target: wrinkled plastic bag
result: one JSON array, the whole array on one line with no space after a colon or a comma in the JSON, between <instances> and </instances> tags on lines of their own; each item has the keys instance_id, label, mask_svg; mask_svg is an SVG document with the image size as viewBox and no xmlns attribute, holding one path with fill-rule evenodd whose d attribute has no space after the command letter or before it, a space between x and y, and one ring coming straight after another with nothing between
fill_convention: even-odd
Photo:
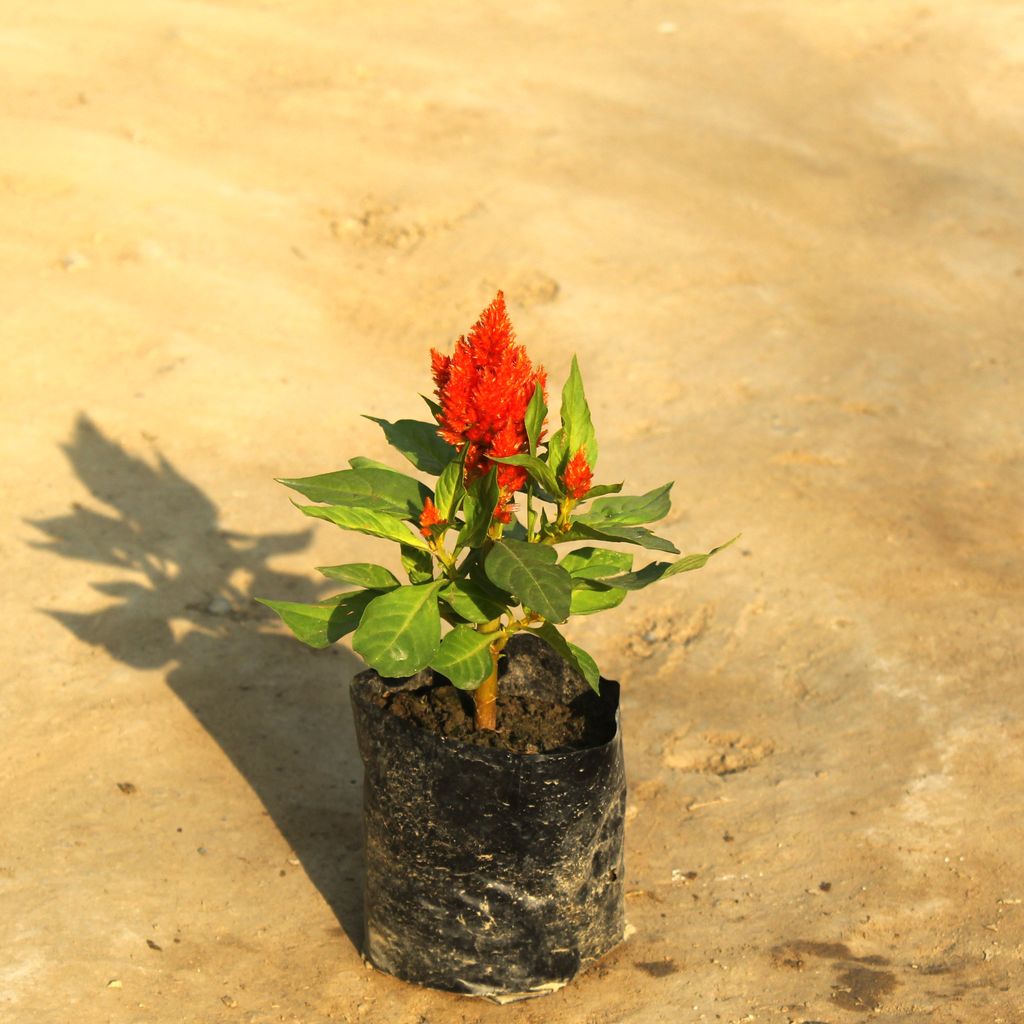
<instances>
[{"instance_id":1,"label":"wrinkled plastic bag","mask_svg":"<svg viewBox=\"0 0 1024 1024\"><path fill-rule=\"evenodd\" d=\"M557 990L624 938L624 841L625 777L618 714L618 683L602 679L600 698L555 654L534 637L516 637L509 647L501 688L554 701L598 701L609 722L609 739L598 747L553 754L518 754L444 739L381 708L380 695L399 689L414 689L430 684L430 670L403 681L383 680L371 670L354 677L351 691L359 748L364 763L365 957L375 967L399 978L430 987L506 1001Z\"/></svg>"}]
</instances>

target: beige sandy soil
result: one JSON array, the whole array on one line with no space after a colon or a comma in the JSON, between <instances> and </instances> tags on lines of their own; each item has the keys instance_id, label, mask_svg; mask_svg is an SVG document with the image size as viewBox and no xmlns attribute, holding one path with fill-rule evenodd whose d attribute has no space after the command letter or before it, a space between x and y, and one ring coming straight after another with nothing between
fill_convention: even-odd
<instances>
[{"instance_id":1,"label":"beige sandy soil","mask_svg":"<svg viewBox=\"0 0 1024 1024\"><path fill-rule=\"evenodd\" d=\"M0 1017L6 1022L300 1022L569 1024L1024 1020L1024 697L1021 690L1022 474L1021 301L1024 296L1024 11L1014 2L429 3L239 0L0 3L0 296L3 320L3 642L0 865ZM315 594L315 565L379 558L386 545L301 519L271 477L338 469L351 454L388 455L377 428L357 414L420 415L430 346L450 344L501 286L528 350L559 380L579 353L603 445L601 475L643 490L674 478L676 506L666 531L691 552L743 531L743 541L703 571L634 595L620 610L577 623L575 635L623 685L630 779L628 907L635 934L591 973L554 996L506 1008L413 988L364 968L359 955L359 775L345 685L358 664L348 648L309 653L250 599Z\"/></svg>"}]
</instances>

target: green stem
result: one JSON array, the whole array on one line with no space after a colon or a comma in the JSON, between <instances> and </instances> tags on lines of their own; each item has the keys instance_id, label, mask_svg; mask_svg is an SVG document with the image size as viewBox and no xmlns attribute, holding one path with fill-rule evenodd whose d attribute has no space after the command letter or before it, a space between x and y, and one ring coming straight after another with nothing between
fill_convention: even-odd
<instances>
[{"instance_id":1,"label":"green stem","mask_svg":"<svg viewBox=\"0 0 1024 1024\"><path fill-rule=\"evenodd\" d=\"M428 540L428 545L432 553L438 560L441 564L446 576L451 579L455 579L457 574L454 557L448 554L443 542L443 537L436 540Z\"/></svg>"}]
</instances>

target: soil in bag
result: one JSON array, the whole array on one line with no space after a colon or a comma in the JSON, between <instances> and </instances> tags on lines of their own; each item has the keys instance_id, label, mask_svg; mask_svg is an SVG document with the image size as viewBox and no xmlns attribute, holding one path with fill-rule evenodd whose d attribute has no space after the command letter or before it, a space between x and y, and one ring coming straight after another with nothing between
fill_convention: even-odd
<instances>
[{"instance_id":1,"label":"soil in bag","mask_svg":"<svg viewBox=\"0 0 1024 1024\"><path fill-rule=\"evenodd\" d=\"M403 690L381 696L378 703L397 717L414 723L444 738L478 746L501 749L520 754L557 753L597 746L608 741L615 732L614 713L592 692L580 695L569 703L546 700L527 694L515 694L499 691L497 730L478 730L474 723L473 703L470 694L455 689L442 677L434 676L428 685L412 690Z\"/></svg>"}]
</instances>

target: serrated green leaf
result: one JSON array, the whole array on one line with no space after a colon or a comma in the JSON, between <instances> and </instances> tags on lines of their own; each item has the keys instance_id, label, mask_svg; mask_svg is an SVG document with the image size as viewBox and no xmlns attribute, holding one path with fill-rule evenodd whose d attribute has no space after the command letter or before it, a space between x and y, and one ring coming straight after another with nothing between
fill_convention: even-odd
<instances>
[{"instance_id":1,"label":"serrated green leaf","mask_svg":"<svg viewBox=\"0 0 1024 1024\"><path fill-rule=\"evenodd\" d=\"M599 693L600 672L594 659L583 649L567 641L551 623L547 622L537 627L528 627L530 632L540 637L573 668L580 673L595 692Z\"/></svg>"},{"instance_id":2,"label":"serrated green leaf","mask_svg":"<svg viewBox=\"0 0 1024 1024\"><path fill-rule=\"evenodd\" d=\"M488 531L499 496L499 490L496 477L496 469L492 468L485 476L479 478L469 485L463 500L463 514L465 522L458 536L455 551L479 547L487 537Z\"/></svg>"},{"instance_id":3,"label":"serrated green leaf","mask_svg":"<svg viewBox=\"0 0 1024 1024\"><path fill-rule=\"evenodd\" d=\"M591 579L601 579L628 571L632 568L633 556L630 552L626 552L592 547L583 547L567 553L559 562L574 578Z\"/></svg>"},{"instance_id":4,"label":"serrated green leaf","mask_svg":"<svg viewBox=\"0 0 1024 1024\"><path fill-rule=\"evenodd\" d=\"M489 579L496 585L514 595L522 605L553 622L564 622L569 617L572 587L572 578L566 570L555 563L557 555L551 546L512 540L502 540L495 543L484 562L484 569Z\"/></svg>"},{"instance_id":5,"label":"serrated green leaf","mask_svg":"<svg viewBox=\"0 0 1024 1024\"><path fill-rule=\"evenodd\" d=\"M371 563L350 563L336 566L317 567L318 571L328 578L337 579L364 588L381 590L399 586L400 582L387 568Z\"/></svg>"},{"instance_id":6,"label":"serrated green leaf","mask_svg":"<svg viewBox=\"0 0 1024 1024\"><path fill-rule=\"evenodd\" d=\"M616 607L622 603L627 595L627 590L614 587L603 586L595 581L575 580L571 598L570 609L572 615L583 615L590 614Z\"/></svg>"},{"instance_id":7,"label":"serrated green leaf","mask_svg":"<svg viewBox=\"0 0 1024 1024\"><path fill-rule=\"evenodd\" d=\"M497 618L508 610L507 606L492 598L479 584L467 579L459 579L450 583L442 589L439 596L447 604L460 616L470 622L479 624L489 622Z\"/></svg>"},{"instance_id":8,"label":"serrated green leaf","mask_svg":"<svg viewBox=\"0 0 1024 1024\"><path fill-rule=\"evenodd\" d=\"M309 506L295 505L306 515L332 522L340 527L427 550L428 546L426 541L421 535L411 533L402 519L368 509L343 506Z\"/></svg>"},{"instance_id":9,"label":"serrated green leaf","mask_svg":"<svg viewBox=\"0 0 1024 1024\"><path fill-rule=\"evenodd\" d=\"M672 507L669 493L673 485L671 482L638 496L624 496L602 497L595 500L589 509L577 517L577 521L599 528L606 524L633 526L656 521L665 517Z\"/></svg>"},{"instance_id":10,"label":"serrated green leaf","mask_svg":"<svg viewBox=\"0 0 1024 1024\"><path fill-rule=\"evenodd\" d=\"M581 448L585 453L587 461L592 471L596 468L598 456L598 448L589 407L586 398L576 355L572 359L571 369L562 391L561 415L561 426L565 433L565 455L570 458ZM560 462L557 468L560 473L564 469L564 463Z\"/></svg>"},{"instance_id":11,"label":"serrated green leaf","mask_svg":"<svg viewBox=\"0 0 1024 1024\"><path fill-rule=\"evenodd\" d=\"M359 468L339 471L305 478L282 479L278 481L314 501L333 505L367 509L408 519L418 518L429 491L424 485L410 477L389 469L364 466Z\"/></svg>"},{"instance_id":12,"label":"serrated green leaf","mask_svg":"<svg viewBox=\"0 0 1024 1024\"><path fill-rule=\"evenodd\" d=\"M469 626L457 625L442 639L439 650L430 663L430 667L445 677L458 689L475 689L489 677L493 669L490 646L495 636L483 634Z\"/></svg>"},{"instance_id":13,"label":"serrated green leaf","mask_svg":"<svg viewBox=\"0 0 1024 1024\"><path fill-rule=\"evenodd\" d=\"M418 469L426 473L436 476L457 456L456 450L439 436L437 424L405 419L394 422L371 416L366 417L381 426L389 443L399 451Z\"/></svg>"},{"instance_id":14,"label":"serrated green leaf","mask_svg":"<svg viewBox=\"0 0 1024 1024\"><path fill-rule=\"evenodd\" d=\"M411 583L415 584L427 582L433 580L434 562L433 557L429 550L422 549L403 543L400 548L401 563L408 576Z\"/></svg>"},{"instance_id":15,"label":"serrated green leaf","mask_svg":"<svg viewBox=\"0 0 1024 1024\"><path fill-rule=\"evenodd\" d=\"M560 499L563 495L563 490L557 478L551 468L537 457L525 453L506 457L492 457L492 461L497 463L518 466L526 469L532 479L538 484L554 499Z\"/></svg>"},{"instance_id":16,"label":"serrated green leaf","mask_svg":"<svg viewBox=\"0 0 1024 1024\"><path fill-rule=\"evenodd\" d=\"M428 584L404 586L376 597L367 605L353 639L353 648L383 677L402 677L414 674L427 666L438 650L440 643L440 616L436 596L443 583L436 581Z\"/></svg>"},{"instance_id":17,"label":"serrated green leaf","mask_svg":"<svg viewBox=\"0 0 1024 1024\"><path fill-rule=\"evenodd\" d=\"M272 600L257 598L259 602L276 612L298 639L314 648L324 648L355 630L366 607L379 594L374 591L355 591L313 604Z\"/></svg>"},{"instance_id":18,"label":"serrated green leaf","mask_svg":"<svg viewBox=\"0 0 1024 1024\"><path fill-rule=\"evenodd\" d=\"M647 549L678 553L678 549L668 540L656 536L649 530L641 526L623 526L611 523L603 523L599 529L573 518L569 531L558 538L558 543L571 541L590 540L635 544Z\"/></svg>"},{"instance_id":19,"label":"serrated green leaf","mask_svg":"<svg viewBox=\"0 0 1024 1024\"><path fill-rule=\"evenodd\" d=\"M434 503L442 519L450 521L458 509L465 492L463 481L463 461L461 457L454 460L446 466L440 475L435 486Z\"/></svg>"},{"instance_id":20,"label":"serrated green leaf","mask_svg":"<svg viewBox=\"0 0 1024 1024\"><path fill-rule=\"evenodd\" d=\"M677 574L702 568L712 556L735 542L739 535L705 553L687 555L671 563L663 562L651 563L639 570L618 576L609 577L602 580L605 585L630 590L642 589L654 583Z\"/></svg>"},{"instance_id":21,"label":"serrated green leaf","mask_svg":"<svg viewBox=\"0 0 1024 1024\"><path fill-rule=\"evenodd\" d=\"M537 447L547 413L547 407L544 397L542 385L538 382L535 386L534 392L528 405L525 415L525 427L528 439L530 456L537 456Z\"/></svg>"}]
</instances>

